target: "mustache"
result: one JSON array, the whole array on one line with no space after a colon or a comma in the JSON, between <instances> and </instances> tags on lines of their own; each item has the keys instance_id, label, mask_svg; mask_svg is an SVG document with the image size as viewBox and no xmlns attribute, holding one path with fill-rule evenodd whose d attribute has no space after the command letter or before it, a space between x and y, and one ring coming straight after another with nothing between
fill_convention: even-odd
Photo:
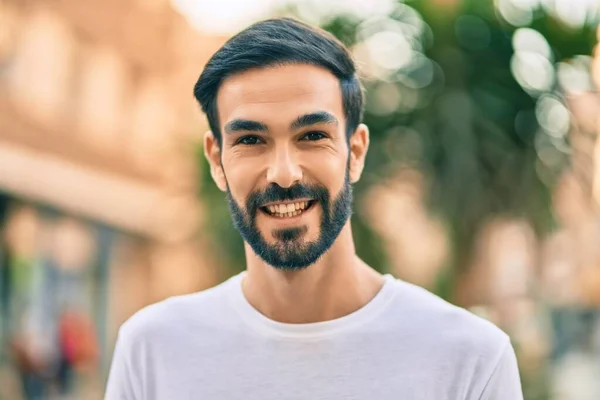
<instances>
[{"instance_id":1,"label":"mustache","mask_svg":"<svg viewBox=\"0 0 600 400\"><path fill-rule=\"evenodd\" d=\"M287 201L293 201L299 199L304 199L308 198L319 202L322 204L327 204L329 200L329 193L326 187L320 185L296 184L288 188L284 188L276 184L272 183L263 191L251 193L246 202L248 210L253 214L258 208L267 203Z\"/></svg>"}]
</instances>

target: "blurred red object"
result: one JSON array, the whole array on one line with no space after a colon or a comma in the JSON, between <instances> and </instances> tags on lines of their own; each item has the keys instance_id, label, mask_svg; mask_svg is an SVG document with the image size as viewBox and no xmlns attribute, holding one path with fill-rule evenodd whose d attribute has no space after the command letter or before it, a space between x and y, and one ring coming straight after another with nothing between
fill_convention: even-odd
<instances>
[{"instance_id":1,"label":"blurred red object","mask_svg":"<svg viewBox=\"0 0 600 400\"><path fill-rule=\"evenodd\" d=\"M86 370L95 366L99 356L99 352L96 334L93 325L86 316L74 311L66 311L61 315L59 323L59 339L61 351L66 361L79 370Z\"/></svg>"}]
</instances>

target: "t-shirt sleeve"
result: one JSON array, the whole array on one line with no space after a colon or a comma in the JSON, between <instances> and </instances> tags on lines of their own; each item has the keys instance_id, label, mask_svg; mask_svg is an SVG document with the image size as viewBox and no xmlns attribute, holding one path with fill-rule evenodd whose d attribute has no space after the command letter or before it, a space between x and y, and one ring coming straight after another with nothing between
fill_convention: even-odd
<instances>
[{"instance_id":1,"label":"t-shirt sleeve","mask_svg":"<svg viewBox=\"0 0 600 400\"><path fill-rule=\"evenodd\" d=\"M482 393L479 400L523 400L523 396L517 361L513 348L509 342L508 342Z\"/></svg>"},{"instance_id":2,"label":"t-shirt sleeve","mask_svg":"<svg viewBox=\"0 0 600 400\"><path fill-rule=\"evenodd\" d=\"M136 388L134 385L135 380L131 366L130 354L132 349L128 346L126 338L121 328L118 336L109 373L105 395L105 400L141 400L141 396L136 396Z\"/></svg>"}]
</instances>

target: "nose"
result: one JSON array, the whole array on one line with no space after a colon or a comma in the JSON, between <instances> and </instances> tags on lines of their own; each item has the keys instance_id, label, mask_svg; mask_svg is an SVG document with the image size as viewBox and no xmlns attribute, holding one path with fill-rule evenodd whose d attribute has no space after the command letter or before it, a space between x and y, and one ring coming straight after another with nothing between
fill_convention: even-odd
<instances>
[{"instance_id":1,"label":"nose","mask_svg":"<svg viewBox=\"0 0 600 400\"><path fill-rule=\"evenodd\" d=\"M269 184L274 183L283 188L289 188L302 179L302 171L296 160L292 150L287 147L281 147L275 150L270 162L267 173L267 180Z\"/></svg>"}]
</instances>

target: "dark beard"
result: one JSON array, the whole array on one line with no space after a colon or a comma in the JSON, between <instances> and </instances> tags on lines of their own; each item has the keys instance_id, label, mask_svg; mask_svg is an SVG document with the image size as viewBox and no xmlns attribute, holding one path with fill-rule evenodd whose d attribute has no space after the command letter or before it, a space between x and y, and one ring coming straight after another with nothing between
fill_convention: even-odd
<instances>
[{"instance_id":1,"label":"dark beard","mask_svg":"<svg viewBox=\"0 0 600 400\"><path fill-rule=\"evenodd\" d=\"M227 198L234 225L241 235L244 241L249 244L253 251L269 265L284 270L299 270L314 264L333 244L352 213L352 188L347 170L343 188L333 202L327 188L321 185L311 185L297 184L289 188L284 188L272 183L265 191L250 193L244 211L233 198L229 189L227 191ZM256 218L260 205L272 202L295 200L301 198L309 198L320 204L322 211L319 236L317 240L312 242L303 242L301 238L308 228L302 227L275 230L272 234L280 243L269 244L261 234L256 225Z\"/></svg>"}]
</instances>

